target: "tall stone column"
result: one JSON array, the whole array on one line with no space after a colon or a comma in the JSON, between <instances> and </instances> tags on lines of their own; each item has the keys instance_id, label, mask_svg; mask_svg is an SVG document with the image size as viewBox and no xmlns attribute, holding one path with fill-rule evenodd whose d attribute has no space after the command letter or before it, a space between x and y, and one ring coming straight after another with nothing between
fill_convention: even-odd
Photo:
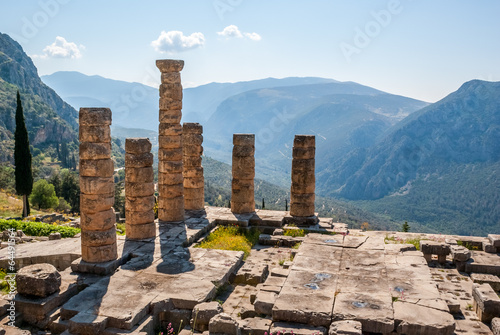
<instances>
[{"instance_id":1,"label":"tall stone column","mask_svg":"<svg viewBox=\"0 0 500 335\"><path fill-rule=\"evenodd\" d=\"M100 263L115 260L117 256L116 231L115 224L115 214L113 209L114 201L114 182L113 178L114 166L111 157L111 138L110 134L111 112L110 108L81 108L79 114L79 132L80 146L79 150L80 160L79 164L80 178L81 243L82 251L82 261Z\"/></svg>"},{"instance_id":2,"label":"tall stone column","mask_svg":"<svg viewBox=\"0 0 500 335\"><path fill-rule=\"evenodd\" d=\"M255 171L255 160L254 156L255 152L255 134L233 134L232 172L232 186L231 207L231 211L237 214L250 213L255 212L254 183Z\"/></svg>"},{"instance_id":3,"label":"tall stone column","mask_svg":"<svg viewBox=\"0 0 500 335\"><path fill-rule=\"evenodd\" d=\"M155 201L154 194L153 154L151 152L152 145L148 138L127 138L125 144L125 194L126 224L126 237L130 239L144 239L151 238L156 236L156 231L154 211L154 205Z\"/></svg>"},{"instance_id":4,"label":"tall stone column","mask_svg":"<svg viewBox=\"0 0 500 335\"><path fill-rule=\"evenodd\" d=\"M202 159L203 149L202 145L203 141L203 127L198 123L183 123L183 160L184 168L183 172L184 184L184 190L185 210L204 210L204 177L202 164Z\"/></svg>"},{"instance_id":5,"label":"tall stone column","mask_svg":"<svg viewBox=\"0 0 500 335\"><path fill-rule=\"evenodd\" d=\"M158 157L159 161L158 188L159 193L158 212L158 217L160 221L166 221L171 222L184 220L184 200L183 169L182 128L180 122L182 115L182 89L180 73L185 63L181 60L157 60L156 64L161 72L161 78L159 108L159 146Z\"/></svg>"},{"instance_id":6,"label":"tall stone column","mask_svg":"<svg viewBox=\"0 0 500 335\"><path fill-rule=\"evenodd\" d=\"M294 140L291 179L292 179L291 190L290 215L298 220L303 224L314 224L318 220L315 217L315 207L314 203L315 199L315 135L296 135Z\"/></svg>"}]
</instances>

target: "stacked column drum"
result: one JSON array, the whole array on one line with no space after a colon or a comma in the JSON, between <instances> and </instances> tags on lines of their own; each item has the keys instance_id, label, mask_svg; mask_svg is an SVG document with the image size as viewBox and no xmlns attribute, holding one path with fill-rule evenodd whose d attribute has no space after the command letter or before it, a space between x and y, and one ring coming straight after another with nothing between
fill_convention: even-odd
<instances>
[{"instance_id":1,"label":"stacked column drum","mask_svg":"<svg viewBox=\"0 0 500 335\"><path fill-rule=\"evenodd\" d=\"M115 223L115 214L113 209L114 201L114 182L113 178L114 166L111 157L111 138L110 134L111 112L109 108L81 108L79 114L80 161L79 165L80 173L80 188L81 234L82 260L86 262L100 263L115 260L117 256L116 232Z\"/></svg>"},{"instance_id":2,"label":"stacked column drum","mask_svg":"<svg viewBox=\"0 0 500 335\"><path fill-rule=\"evenodd\" d=\"M202 159L203 149L202 145L203 141L203 127L198 123L183 123L183 162L184 168L183 172L184 182L184 190L185 210L200 210L204 209L204 173L202 165Z\"/></svg>"},{"instance_id":3,"label":"stacked column drum","mask_svg":"<svg viewBox=\"0 0 500 335\"><path fill-rule=\"evenodd\" d=\"M311 217L315 215L315 208L314 204L315 198L315 135L296 135L294 139L292 166L292 171L291 180L292 178L291 192L290 215L294 217Z\"/></svg>"},{"instance_id":4,"label":"stacked column drum","mask_svg":"<svg viewBox=\"0 0 500 335\"><path fill-rule=\"evenodd\" d=\"M148 138L127 138L125 145L125 197L126 219L126 236L130 239L144 239L151 238L156 236L156 231L154 211L154 205L155 201L154 194L153 154L151 152L152 145Z\"/></svg>"},{"instance_id":5,"label":"stacked column drum","mask_svg":"<svg viewBox=\"0 0 500 335\"><path fill-rule=\"evenodd\" d=\"M164 221L171 222L184 220L184 198L183 165L182 127L180 123L182 115L182 89L180 73L184 66L184 62L180 60L157 60L156 64L161 72L161 78L159 108L159 146L158 157L159 161L158 186L159 197L158 206L158 217L160 221Z\"/></svg>"},{"instance_id":6,"label":"stacked column drum","mask_svg":"<svg viewBox=\"0 0 500 335\"><path fill-rule=\"evenodd\" d=\"M254 156L255 152L255 134L233 134L232 172L233 177L232 182L231 211L237 214L250 213L255 212L254 185L255 169L255 160Z\"/></svg>"}]
</instances>

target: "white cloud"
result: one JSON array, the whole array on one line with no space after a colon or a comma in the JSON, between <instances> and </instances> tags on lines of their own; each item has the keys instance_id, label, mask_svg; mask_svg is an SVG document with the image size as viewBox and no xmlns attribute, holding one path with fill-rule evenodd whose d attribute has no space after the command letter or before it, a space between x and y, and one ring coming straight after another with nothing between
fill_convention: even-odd
<instances>
[{"instance_id":1,"label":"white cloud","mask_svg":"<svg viewBox=\"0 0 500 335\"><path fill-rule=\"evenodd\" d=\"M42 59L51 58L63 58L76 59L82 57L81 51L85 49L84 45L79 45L79 46L75 43L69 42L64 38L60 36L57 36L54 42L43 49L43 55L36 55L33 57Z\"/></svg>"},{"instance_id":2,"label":"white cloud","mask_svg":"<svg viewBox=\"0 0 500 335\"><path fill-rule=\"evenodd\" d=\"M200 47L204 45L205 41L204 35L200 32L196 32L186 37L181 31L170 31L168 32L162 31L160 35L157 40L152 41L151 44L157 52L165 52L169 53L174 52L180 52Z\"/></svg>"},{"instance_id":3,"label":"white cloud","mask_svg":"<svg viewBox=\"0 0 500 335\"><path fill-rule=\"evenodd\" d=\"M218 35L221 36L225 37L226 39L233 38L243 38L245 37L251 40L255 41L259 41L262 39L260 35L254 32L252 33L244 32L242 33L236 25L230 25L226 27L220 32L217 32Z\"/></svg>"},{"instance_id":4,"label":"white cloud","mask_svg":"<svg viewBox=\"0 0 500 335\"><path fill-rule=\"evenodd\" d=\"M245 33L245 36L250 39L254 41L259 41L263 38L260 35L254 32L252 33Z\"/></svg>"},{"instance_id":5,"label":"white cloud","mask_svg":"<svg viewBox=\"0 0 500 335\"><path fill-rule=\"evenodd\" d=\"M221 32L217 32L218 35L223 36L227 38L242 38L243 36L239 29L236 25L230 25L226 27Z\"/></svg>"}]
</instances>

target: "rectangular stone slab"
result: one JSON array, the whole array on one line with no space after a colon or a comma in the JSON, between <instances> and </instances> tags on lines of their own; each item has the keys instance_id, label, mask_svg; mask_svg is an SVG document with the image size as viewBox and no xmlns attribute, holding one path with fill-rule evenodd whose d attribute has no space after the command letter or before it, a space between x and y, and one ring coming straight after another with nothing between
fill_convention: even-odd
<instances>
[{"instance_id":1,"label":"rectangular stone slab","mask_svg":"<svg viewBox=\"0 0 500 335\"><path fill-rule=\"evenodd\" d=\"M454 334L455 328L455 321L452 315L447 312L405 302L396 301L398 302L394 302L394 318L398 325L397 330L398 334L415 334L438 335L450 335Z\"/></svg>"},{"instance_id":2,"label":"rectangular stone slab","mask_svg":"<svg viewBox=\"0 0 500 335\"><path fill-rule=\"evenodd\" d=\"M361 322L363 331L368 332L387 334L394 330L394 315L392 305L392 299L388 291L387 292L373 293L366 294L358 293L345 293L341 292L336 296L335 303L333 310L332 321L348 320L355 320Z\"/></svg>"}]
</instances>

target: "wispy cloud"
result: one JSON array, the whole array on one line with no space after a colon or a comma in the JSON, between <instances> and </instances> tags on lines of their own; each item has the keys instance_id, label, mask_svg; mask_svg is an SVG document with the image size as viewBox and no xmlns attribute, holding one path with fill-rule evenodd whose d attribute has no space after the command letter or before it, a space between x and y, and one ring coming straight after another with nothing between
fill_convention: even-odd
<instances>
[{"instance_id":1,"label":"wispy cloud","mask_svg":"<svg viewBox=\"0 0 500 335\"><path fill-rule=\"evenodd\" d=\"M252 33L244 32L242 33L236 25L230 25L226 27L221 31L216 33L220 36L222 36L226 38L226 39L235 38L243 38L245 37L254 41L259 41L262 39L260 35L254 32Z\"/></svg>"},{"instance_id":2,"label":"wispy cloud","mask_svg":"<svg viewBox=\"0 0 500 335\"><path fill-rule=\"evenodd\" d=\"M45 59L50 58L59 58L76 59L82 57L81 51L85 49L85 46L81 45L77 45L77 44L73 42L69 42L63 37L57 36L54 42L43 49L43 55L35 55L32 57L37 58Z\"/></svg>"},{"instance_id":3,"label":"wispy cloud","mask_svg":"<svg viewBox=\"0 0 500 335\"><path fill-rule=\"evenodd\" d=\"M259 41L263 38L260 35L254 32L252 33L245 33L245 36L250 39L254 41Z\"/></svg>"},{"instance_id":4,"label":"wispy cloud","mask_svg":"<svg viewBox=\"0 0 500 335\"><path fill-rule=\"evenodd\" d=\"M181 52L197 48L203 46L205 42L205 36L200 32L195 32L188 36L184 35L184 33L180 31L170 31L168 32L162 31L159 37L155 40L150 43L157 52L166 53Z\"/></svg>"},{"instance_id":5,"label":"wispy cloud","mask_svg":"<svg viewBox=\"0 0 500 335\"><path fill-rule=\"evenodd\" d=\"M243 36L239 29L236 25L229 25L223 29L223 31L217 33L219 36L223 36L227 38L242 38Z\"/></svg>"}]
</instances>

